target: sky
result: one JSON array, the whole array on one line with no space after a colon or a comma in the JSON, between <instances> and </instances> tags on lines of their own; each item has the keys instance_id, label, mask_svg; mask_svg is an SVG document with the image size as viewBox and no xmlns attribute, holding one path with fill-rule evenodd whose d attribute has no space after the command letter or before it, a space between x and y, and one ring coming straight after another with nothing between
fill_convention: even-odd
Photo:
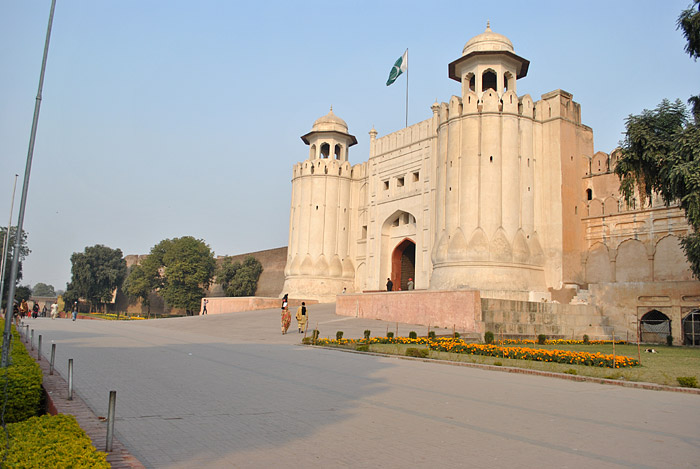
<instances>
[{"instance_id":1,"label":"sky","mask_svg":"<svg viewBox=\"0 0 700 469\"><path fill-rule=\"evenodd\" d=\"M381 136L403 128L405 122L406 76L388 88L385 83L394 61L409 48L409 125L431 117L430 105L460 94L460 84L448 78L448 64L460 57L465 43L491 23L491 29L510 38L516 53L530 61L528 75L517 82L517 93L539 99L542 94L558 89L567 90L582 107L582 122L593 129L595 151L611 152L621 139L626 117L657 106L663 98L685 100L700 91L700 65L684 52L685 41L675 21L692 0L475 2L453 1L258 2L157 0L57 0L24 219L31 254L24 261L22 285L44 282L62 290L70 279L71 254L100 243L128 254L146 254L163 239L190 236L204 240L218 257L287 246L292 166L308 157L308 149L300 139L329 108L346 121L359 143L349 151L351 165L368 160L370 129L374 126ZM0 0L0 227L9 221L14 175L19 177L12 225L17 220L51 0Z\"/></svg>"}]
</instances>

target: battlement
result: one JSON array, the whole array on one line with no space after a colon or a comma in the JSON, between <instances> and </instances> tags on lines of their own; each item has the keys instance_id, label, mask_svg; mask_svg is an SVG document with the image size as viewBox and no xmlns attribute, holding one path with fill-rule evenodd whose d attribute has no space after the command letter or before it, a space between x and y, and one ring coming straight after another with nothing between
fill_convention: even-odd
<instances>
[{"instance_id":1,"label":"battlement","mask_svg":"<svg viewBox=\"0 0 700 469\"><path fill-rule=\"evenodd\" d=\"M351 178L351 166L349 162L332 159L315 159L313 160L308 160L298 163L293 166L293 178L311 175L328 175Z\"/></svg>"},{"instance_id":2,"label":"battlement","mask_svg":"<svg viewBox=\"0 0 700 469\"><path fill-rule=\"evenodd\" d=\"M432 117L397 131L375 139L370 142L370 157L373 157L394 151L434 137L435 131Z\"/></svg>"},{"instance_id":3,"label":"battlement","mask_svg":"<svg viewBox=\"0 0 700 469\"><path fill-rule=\"evenodd\" d=\"M513 114L542 122L554 119L565 119L581 126L581 111L580 104L572 100L573 95L563 90L556 90L543 95L541 100L534 102L529 94L518 97L514 91L507 91L501 98L495 90L490 89L484 92L481 99L472 91L468 91L463 98L452 96L448 104L444 102L434 106L437 110L438 120L440 125L450 119L461 116L484 113L492 113Z\"/></svg>"}]
</instances>

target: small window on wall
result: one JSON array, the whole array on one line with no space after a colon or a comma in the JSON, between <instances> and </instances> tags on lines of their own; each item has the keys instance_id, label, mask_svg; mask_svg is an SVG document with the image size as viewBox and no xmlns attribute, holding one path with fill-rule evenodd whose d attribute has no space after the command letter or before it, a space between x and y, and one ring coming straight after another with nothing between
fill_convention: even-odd
<instances>
[{"instance_id":1,"label":"small window on wall","mask_svg":"<svg viewBox=\"0 0 700 469\"><path fill-rule=\"evenodd\" d=\"M388 190L389 188L389 181L387 180L385 181L383 181L383 186L384 190Z\"/></svg>"},{"instance_id":2,"label":"small window on wall","mask_svg":"<svg viewBox=\"0 0 700 469\"><path fill-rule=\"evenodd\" d=\"M592 188L591 190L590 188L586 190L587 198L588 201L591 201L593 199L592 194Z\"/></svg>"},{"instance_id":3,"label":"small window on wall","mask_svg":"<svg viewBox=\"0 0 700 469\"><path fill-rule=\"evenodd\" d=\"M327 143L323 143L320 148L320 158L325 159L329 158L330 150L330 145Z\"/></svg>"},{"instance_id":4,"label":"small window on wall","mask_svg":"<svg viewBox=\"0 0 700 469\"><path fill-rule=\"evenodd\" d=\"M419 172L414 172L413 175L413 182L418 182L420 180L420 176Z\"/></svg>"},{"instance_id":5,"label":"small window on wall","mask_svg":"<svg viewBox=\"0 0 700 469\"><path fill-rule=\"evenodd\" d=\"M366 226L362 226L361 233L361 239L366 239L367 237L367 226L365 225Z\"/></svg>"},{"instance_id":6,"label":"small window on wall","mask_svg":"<svg viewBox=\"0 0 700 469\"><path fill-rule=\"evenodd\" d=\"M337 144L336 143L334 151L334 155L336 160L340 160L341 154L341 145Z\"/></svg>"},{"instance_id":7,"label":"small window on wall","mask_svg":"<svg viewBox=\"0 0 700 469\"><path fill-rule=\"evenodd\" d=\"M470 73L469 80L469 89L474 92L475 90L475 75L471 74Z\"/></svg>"},{"instance_id":8,"label":"small window on wall","mask_svg":"<svg viewBox=\"0 0 700 469\"><path fill-rule=\"evenodd\" d=\"M405 180L404 177L398 177L397 180L397 187L403 187L404 185Z\"/></svg>"}]
</instances>

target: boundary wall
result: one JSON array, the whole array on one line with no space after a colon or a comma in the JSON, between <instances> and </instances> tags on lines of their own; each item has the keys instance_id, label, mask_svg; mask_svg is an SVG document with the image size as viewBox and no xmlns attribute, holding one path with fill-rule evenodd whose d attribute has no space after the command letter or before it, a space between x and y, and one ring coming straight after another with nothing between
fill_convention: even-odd
<instances>
[{"instance_id":1,"label":"boundary wall","mask_svg":"<svg viewBox=\"0 0 700 469\"><path fill-rule=\"evenodd\" d=\"M218 314L268 309L281 308L281 298L265 297L204 297L200 305L200 310L198 315L201 315L203 311L203 303L205 299L208 300L207 307L207 314ZM308 305L319 303L315 300L299 299L289 299L289 306L290 310L300 305L303 300Z\"/></svg>"}]
</instances>

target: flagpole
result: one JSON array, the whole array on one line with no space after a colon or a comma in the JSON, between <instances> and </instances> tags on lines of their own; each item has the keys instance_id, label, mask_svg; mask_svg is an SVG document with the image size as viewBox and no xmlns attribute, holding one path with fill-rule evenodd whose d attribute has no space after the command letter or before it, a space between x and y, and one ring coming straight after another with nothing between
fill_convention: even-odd
<instances>
[{"instance_id":1,"label":"flagpole","mask_svg":"<svg viewBox=\"0 0 700 469\"><path fill-rule=\"evenodd\" d=\"M409 100L408 89L408 78L409 70L408 65L407 63L406 72L406 127L408 127L408 104ZM406 50L406 55L407 61L408 63L408 47Z\"/></svg>"}]
</instances>

